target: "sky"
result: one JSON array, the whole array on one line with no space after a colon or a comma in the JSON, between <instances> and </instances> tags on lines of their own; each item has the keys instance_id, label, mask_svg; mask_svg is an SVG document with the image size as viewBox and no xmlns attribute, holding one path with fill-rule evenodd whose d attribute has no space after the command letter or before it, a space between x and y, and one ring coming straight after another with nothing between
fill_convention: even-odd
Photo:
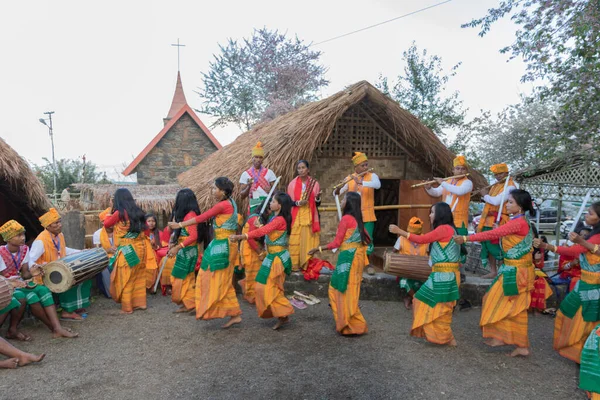
<instances>
[{"instance_id":1,"label":"sky","mask_svg":"<svg viewBox=\"0 0 600 400\"><path fill-rule=\"evenodd\" d=\"M0 46L3 61L0 66L0 136L30 163L41 164L44 157L51 158L51 146L47 128L39 122L46 111L52 111L56 159L85 157L114 179L152 139L161 129L172 100L177 72L177 39L186 46L181 49L181 75L187 100L192 108L201 108L202 100L195 92L202 84L202 72L207 72L209 63L228 38L240 39L251 35L254 28L278 29L313 44L435 4L441 0L372 0L368 3L356 0L334 1L230 1L224 2L107 0L100 2L31 0L26 2L5 2L0 8L4 18L0 27ZM525 64L499 53L499 49L514 42L515 26L509 21L499 21L483 39L476 29L462 29L460 25L484 14L499 2L490 0L454 0L438 7L314 47L323 52L321 61L328 69L326 76L330 83L319 95L326 97L357 81L366 80L374 84L380 74L392 78L403 72L402 53L414 40L419 48L440 56L448 72L455 63L462 62L457 75L449 81L448 91L458 90L471 119L483 109L496 113L519 100L520 95L531 91L530 84L519 83ZM211 129L213 134L224 146L242 132L236 125ZM200 113L200 117L208 127L215 119Z\"/></svg>"}]
</instances>

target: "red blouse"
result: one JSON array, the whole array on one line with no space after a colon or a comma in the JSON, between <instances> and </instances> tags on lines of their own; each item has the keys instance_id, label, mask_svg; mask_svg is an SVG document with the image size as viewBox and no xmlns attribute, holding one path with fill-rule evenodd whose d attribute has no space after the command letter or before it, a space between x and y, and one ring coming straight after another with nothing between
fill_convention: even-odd
<instances>
[{"instance_id":1,"label":"red blouse","mask_svg":"<svg viewBox=\"0 0 600 400\"><path fill-rule=\"evenodd\" d=\"M345 237L346 233L348 229L356 229L357 225L357 222L353 216L347 214L342 217L339 223L334 241L328 244L326 247L329 250L335 249L340 247Z\"/></svg>"},{"instance_id":2,"label":"red blouse","mask_svg":"<svg viewBox=\"0 0 600 400\"><path fill-rule=\"evenodd\" d=\"M198 236L197 229L197 224L192 224L194 225L187 226L186 229L189 235L186 239L182 242L183 246L188 246L192 244L193 242L197 241ZM183 221L187 221L188 220L193 219L197 216L195 212L191 211L186 214L186 215L183 220Z\"/></svg>"},{"instance_id":3,"label":"red blouse","mask_svg":"<svg viewBox=\"0 0 600 400\"><path fill-rule=\"evenodd\" d=\"M408 240L414 243L422 244L426 244L436 242L449 242L452 237L456 234L454 229L449 225L440 225L432 231L426 234L422 235L416 235L411 233Z\"/></svg>"},{"instance_id":4,"label":"red blouse","mask_svg":"<svg viewBox=\"0 0 600 400\"><path fill-rule=\"evenodd\" d=\"M489 241L494 240L510 235L526 236L529 232L530 228L529 224L524 217L510 219L506 224L492 230L483 232L477 233L468 237L469 241Z\"/></svg>"},{"instance_id":5,"label":"red blouse","mask_svg":"<svg viewBox=\"0 0 600 400\"><path fill-rule=\"evenodd\" d=\"M118 210L115 211L115 212L104 220L103 225L106 229L112 227L120 221L120 214ZM125 220L128 220L128 216L126 211L124 211L125 215Z\"/></svg>"},{"instance_id":6,"label":"red blouse","mask_svg":"<svg viewBox=\"0 0 600 400\"><path fill-rule=\"evenodd\" d=\"M570 247L562 246L557 246L557 254L564 255L576 258L581 254L588 252L586 248L581 245L576 244ZM596 245L596 244L600 245L600 234L595 234L587 240L590 243Z\"/></svg>"},{"instance_id":7,"label":"red blouse","mask_svg":"<svg viewBox=\"0 0 600 400\"><path fill-rule=\"evenodd\" d=\"M258 218L257 216L253 216L247 221L248 227L249 225L248 232L248 233L252 232L258 229L255 225L255 221L256 222ZM247 241L249 246L253 249L252 250L258 253L260 249L258 244L255 239L248 239Z\"/></svg>"},{"instance_id":8,"label":"red blouse","mask_svg":"<svg viewBox=\"0 0 600 400\"><path fill-rule=\"evenodd\" d=\"M229 200L223 200L215 205L210 209L200 215L195 217L196 223L201 223L206 221L220 214L224 214L226 215L235 213L233 207Z\"/></svg>"},{"instance_id":9,"label":"red blouse","mask_svg":"<svg viewBox=\"0 0 600 400\"><path fill-rule=\"evenodd\" d=\"M276 231L283 231L287 229L287 225L285 219L281 216L276 216L267 224L250 232L247 233L248 239L253 239L265 236L269 233Z\"/></svg>"}]
</instances>

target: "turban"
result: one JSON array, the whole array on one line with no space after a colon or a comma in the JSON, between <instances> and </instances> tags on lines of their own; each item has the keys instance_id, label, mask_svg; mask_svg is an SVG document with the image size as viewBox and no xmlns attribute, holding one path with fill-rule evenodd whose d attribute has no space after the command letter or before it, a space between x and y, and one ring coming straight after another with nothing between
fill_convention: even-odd
<instances>
[{"instance_id":1,"label":"turban","mask_svg":"<svg viewBox=\"0 0 600 400\"><path fill-rule=\"evenodd\" d=\"M468 167L467 161L463 155L457 155L455 159L454 157L453 164L454 167L458 166L461 166Z\"/></svg>"},{"instance_id":2,"label":"turban","mask_svg":"<svg viewBox=\"0 0 600 400\"><path fill-rule=\"evenodd\" d=\"M57 210L54 208L50 208L48 212L39 217L39 220L42 226L45 228L55 222L61 219L61 217Z\"/></svg>"},{"instance_id":3,"label":"turban","mask_svg":"<svg viewBox=\"0 0 600 400\"><path fill-rule=\"evenodd\" d=\"M509 172L508 167L506 163L502 163L493 165L490 167L490 171L494 174L507 173Z\"/></svg>"},{"instance_id":4,"label":"turban","mask_svg":"<svg viewBox=\"0 0 600 400\"><path fill-rule=\"evenodd\" d=\"M417 234L421 234L422 232L423 223L421 219L417 217L412 217L409 221L408 228L409 229L407 229L409 233Z\"/></svg>"},{"instance_id":5,"label":"turban","mask_svg":"<svg viewBox=\"0 0 600 400\"><path fill-rule=\"evenodd\" d=\"M259 140L256 145L252 150L252 155L253 157L256 156L264 157L264 150L262 146L262 144Z\"/></svg>"},{"instance_id":6,"label":"turban","mask_svg":"<svg viewBox=\"0 0 600 400\"><path fill-rule=\"evenodd\" d=\"M354 166L361 164L366 161L368 160L366 154L359 152L355 152L355 154L352 158L352 159Z\"/></svg>"},{"instance_id":7,"label":"turban","mask_svg":"<svg viewBox=\"0 0 600 400\"><path fill-rule=\"evenodd\" d=\"M0 227L0 234L5 242L6 242L24 232L25 232L25 228L15 220L10 220Z\"/></svg>"},{"instance_id":8,"label":"turban","mask_svg":"<svg viewBox=\"0 0 600 400\"><path fill-rule=\"evenodd\" d=\"M111 209L110 207L106 209L99 214L99 218L101 222L105 222L104 221L107 217L111 215Z\"/></svg>"}]
</instances>

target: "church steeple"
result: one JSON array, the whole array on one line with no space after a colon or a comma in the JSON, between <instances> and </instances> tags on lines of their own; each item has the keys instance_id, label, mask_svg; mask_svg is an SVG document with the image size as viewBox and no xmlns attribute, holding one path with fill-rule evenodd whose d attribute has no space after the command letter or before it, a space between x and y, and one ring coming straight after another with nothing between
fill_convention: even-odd
<instances>
[{"instance_id":1,"label":"church steeple","mask_svg":"<svg viewBox=\"0 0 600 400\"><path fill-rule=\"evenodd\" d=\"M165 119L165 124L172 118L174 117L181 108L187 104L181 81L180 72L178 71L177 75L177 79L175 91L170 109L166 118Z\"/></svg>"}]
</instances>

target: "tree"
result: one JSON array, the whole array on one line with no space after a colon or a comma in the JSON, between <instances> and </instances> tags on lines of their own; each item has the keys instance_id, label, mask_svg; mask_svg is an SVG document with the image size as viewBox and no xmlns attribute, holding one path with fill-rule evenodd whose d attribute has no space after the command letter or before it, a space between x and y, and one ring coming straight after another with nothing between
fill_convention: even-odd
<instances>
[{"instance_id":1,"label":"tree","mask_svg":"<svg viewBox=\"0 0 600 400\"><path fill-rule=\"evenodd\" d=\"M596 142L600 137L600 6L597 0L528 0L503 0L497 8L489 9L487 15L463 25L463 27L480 27L479 35L483 36L489 32L492 24L502 18L509 16L519 28L514 43L501 49L501 53L511 53L511 59L521 56L527 65L526 73L522 76L522 81L533 81L538 80L544 84L537 87L535 93L537 98L557 105L556 117L559 128L557 134L566 137L576 134L582 143Z\"/></svg>"},{"instance_id":2,"label":"tree","mask_svg":"<svg viewBox=\"0 0 600 400\"><path fill-rule=\"evenodd\" d=\"M219 45L220 52L209 65L208 73L202 73L204 86L198 93L204 100L204 107L199 111L218 117L213 127L235 122L242 130L248 130L257 122L273 118L298 107L307 102L315 100L318 90L329 83L324 77L327 68L318 63L322 52L310 50L310 47L297 37L290 39L284 34L264 28L253 32L251 39L244 39L240 42L230 38L225 46Z\"/></svg>"},{"instance_id":3,"label":"tree","mask_svg":"<svg viewBox=\"0 0 600 400\"><path fill-rule=\"evenodd\" d=\"M101 173L96 172L97 167L94 163L88 162L83 162L77 159L61 159L56 161L57 173L57 194L74 183L104 183L108 180L105 173L103 177L101 182L99 182L101 178ZM53 176L53 165L51 161L44 157L45 164L40 166L36 165L32 166L34 171L43 184L47 193L52 193L54 189Z\"/></svg>"},{"instance_id":4,"label":"tree","mask_svg":"<svg viewBox=\"0 0 600 400\"><path fill-rule=\"evenodd\" d=\"M447 129L454 129L462 127L465 121L466 110L463 109L463 104L459 97L459 92L453 92L445 97L446 86L450 78L455 75L460 63L453 66L450 71L449 75L446 75L442 66L442 60L438 55L429 56L427 50L419 51L414 41L409 49L403 52L404 74L398 76L397 81L391 88L387 78L380 76L376 87L396 101L404 108L419 118L422 123L428 127L441 139L445 141Z\"/></svg>"}]
</instances>

